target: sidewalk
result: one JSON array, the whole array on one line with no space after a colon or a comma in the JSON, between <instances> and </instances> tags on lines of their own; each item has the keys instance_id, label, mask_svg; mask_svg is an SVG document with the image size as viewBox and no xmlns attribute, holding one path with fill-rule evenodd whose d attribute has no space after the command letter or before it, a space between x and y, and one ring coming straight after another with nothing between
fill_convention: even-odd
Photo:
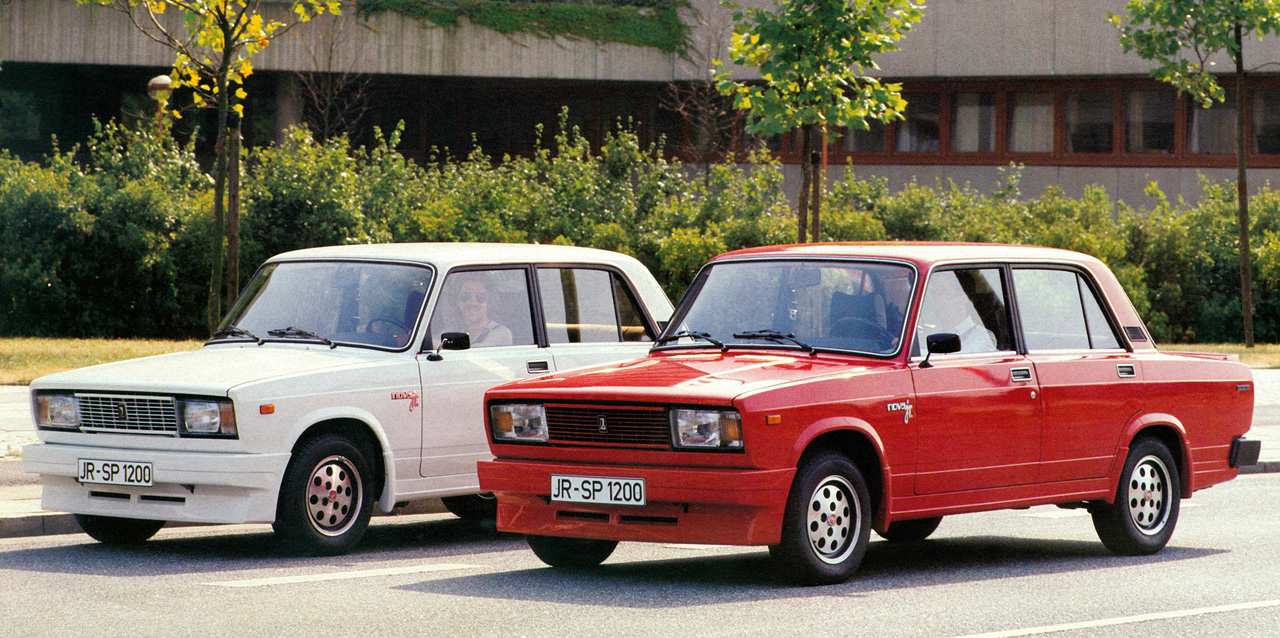
<instances>
[{"instance_id":1,"label":"sidewalk","mask_svg":"<svg viewBox=\"0 0 1280 638\"><path fill-rule=\"evenodd\" d=\"M37 440L29 411L26 387L0 386L0 513L0 538L76 533L81 531L71 514L45 511L41 508L41 489L38 476L23 472L20 454L21 446ZM1254 425L1247 437L1263 442L1258 465L1242 468L1242 474L1280 472L1280 369L1255 370L1255 404ZM415 506L404 514L428 513L444 511L437 499Z\"/></svg>"}]
</instances>

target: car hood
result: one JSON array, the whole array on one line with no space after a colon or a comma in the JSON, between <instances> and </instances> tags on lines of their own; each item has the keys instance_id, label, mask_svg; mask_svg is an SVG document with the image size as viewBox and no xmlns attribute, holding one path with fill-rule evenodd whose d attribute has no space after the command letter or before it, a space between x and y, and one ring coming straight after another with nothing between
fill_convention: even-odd
<instances>
[{"instance_id":1,"label":"car hood","mask_svg":"<svg viewBox=\"0 0 1280 638\"><path fill-rule=\"evenodd\" d=\"M821 354L813 357L806 354L783 351L748 351L732 350L727 352L660 352L641 359L567 371L504 384L491 392L491 398L533 397L613 401L638 400L662 402L681 402L686 401L728 403L737 398L782 386L809 382L830 377L865 374L894 367L894 362L851 356Z\"/></svg>"},{"instance_id":2,"label":"car hood","mask_svg":"<svg viewBox=\"0 0 1280 638\"><path fill-rule=\"evenodd\" d=\"M226 396L232 388L256 382L348 367L357 367L391 355L347 348L330 349L324 346L304 346L289 344L267 344L262 346L250 345L214 345L193 351L155 356L99 365L58 373L39 378L31 384L34 389L98 390L112 391L153 392Z\"/></svg>"}]
</instances>

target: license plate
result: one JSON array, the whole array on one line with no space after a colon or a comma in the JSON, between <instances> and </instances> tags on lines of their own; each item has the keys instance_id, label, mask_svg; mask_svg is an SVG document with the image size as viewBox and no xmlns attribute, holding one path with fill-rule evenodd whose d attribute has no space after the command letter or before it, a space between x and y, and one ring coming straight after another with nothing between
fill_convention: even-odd
<instances>
[{"instance_id":1,"label":"license plate","mask_svg":"<svg viewBox=\"0 0 1280 638\"><path fill-rule=\"evenodd\" d=\"M561 475L551 475L551 500L562 502L621 505L634 505L641 506L646 504L645 484L644 479L631 478L592 477Z\"/></svg>"},{"instance_id":2,"label":"license plate","mask_svg":"<svg viewBox=\"0 0 1280 638\"><path fill-rule=\"evenodd\" d=\"M78 482L85 483L132 486L153 486L153 471L152 464L147 462L128 462L92 459L79 459L79 469Z\"/></svg>"}]
</instances>

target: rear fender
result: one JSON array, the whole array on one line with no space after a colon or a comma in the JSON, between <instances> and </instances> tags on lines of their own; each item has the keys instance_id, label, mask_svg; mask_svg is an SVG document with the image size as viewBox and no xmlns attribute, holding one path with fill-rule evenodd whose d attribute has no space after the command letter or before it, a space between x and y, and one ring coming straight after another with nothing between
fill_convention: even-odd
<instances>
[{"instance_id":1,"label":"rear fender","mask_svg":"<svg viewBox=\"0 0 1280 638\"><path fill-rule=\"evenodd\" d=\"M1161 413L1148 413L1135 416L1127 425L1121 438L1122 444L1113 463L1110 475L1112 485L1118 484L1124 464L1133 441L1140 436L1153 435L1168 445L1179 466L1180 486L1183 498L1191 497L1193 489L1187 432L1181 421L1172 415ZM1108 502L1114 500L1114 492L1108 496Z\"/></svg>"}]
</instances>

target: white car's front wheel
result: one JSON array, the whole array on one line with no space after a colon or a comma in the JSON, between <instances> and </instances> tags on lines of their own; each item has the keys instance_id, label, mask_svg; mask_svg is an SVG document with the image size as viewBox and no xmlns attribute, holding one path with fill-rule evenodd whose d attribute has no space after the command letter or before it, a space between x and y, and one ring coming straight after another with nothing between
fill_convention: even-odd
<instances>
[{"instance_id":1,"label":"white car's front wheel","mask_svg":"<svg viewBox=\"0 0 1280 638\"><path fill-rule=\"evenodd\" d=\"M334 555L347 552L361 539L368 526L374 501L371 466L360 448L342 436L327 434L308 441L298 451L288 466L280 492L274 529L288 551L313 555Z\"/></svg>"}]
</instances>

